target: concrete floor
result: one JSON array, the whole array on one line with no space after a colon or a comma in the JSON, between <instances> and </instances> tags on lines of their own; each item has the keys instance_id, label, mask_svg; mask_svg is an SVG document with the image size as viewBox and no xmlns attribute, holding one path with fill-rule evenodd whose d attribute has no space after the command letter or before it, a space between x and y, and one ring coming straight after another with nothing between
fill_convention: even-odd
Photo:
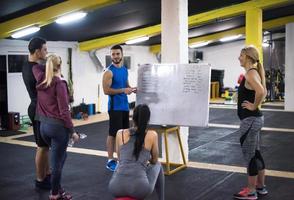
<instances>
[{"instance_id":1,"label":"concrete floor","mask_svg":"<svg viewBox=\"0 0 294 200\"><path fill-rule=\"evenodd\" d=\"M210 108L210 126L206 128L191 128L189 136L189 167L171 176L166 176L166 200L198 200L222 200L233 199L232 195L242 187L246 185L246 176L244 172L243 161L236 131L239 123L235 109ZM77 130L88 135L86 139L75 145L75 148L68 149L68 155L63 174L62 185L73 194L74 199L93 200L108 200L113 199L107 190L107 185L112 173L105 169L106 155L105 140L108 128L108 121L101 122L77 127ZM294 163L293 159L294 155L294 113L272 110L264 111L265 119L265 124L262 134L262 150L267 167L267 174L266 183L270 193L266 196L259 198L266 200L294 200ZM34 177L34 159L35 149L32 135L30 135L0 131L0 150L1 154L0 171L0 199L19 200L48 199L49 191L35 190L33 183ZM156 194L152 194L147 200L157 199Z\"/></svg>"}]
</instances>

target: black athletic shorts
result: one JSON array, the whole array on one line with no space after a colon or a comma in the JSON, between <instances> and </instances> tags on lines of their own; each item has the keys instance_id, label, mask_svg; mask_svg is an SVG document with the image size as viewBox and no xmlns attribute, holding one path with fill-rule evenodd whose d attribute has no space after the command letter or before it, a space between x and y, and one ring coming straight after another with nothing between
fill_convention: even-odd
<instances>
[{"instance_id":1,"label":"black athletic shorts","mask_svg":"<svg viewBox=\"0 0 294 200\"><path fill-rule=\"evenodd\" d=\"M109 136L111 136L115 137L118 130L123 129L125 129L129 128L129 111L108 111L109 117Z\"/></svg>"},{"instance_id":2,"label":"black athletic shorts","mask_svg":"<svg viewBox=\"0 0 294 200\"><path fill-rule=\"evenodd\" d=\"M49 147L47 143L45 142L41 136L40 131L40 122L35 120L34 117L35 119L35 113L36 107L35 105L31 103L29 107L28 108L28 114L33 126L33 130L35 141L38 147Z\"/></svg>"}]
</instances>

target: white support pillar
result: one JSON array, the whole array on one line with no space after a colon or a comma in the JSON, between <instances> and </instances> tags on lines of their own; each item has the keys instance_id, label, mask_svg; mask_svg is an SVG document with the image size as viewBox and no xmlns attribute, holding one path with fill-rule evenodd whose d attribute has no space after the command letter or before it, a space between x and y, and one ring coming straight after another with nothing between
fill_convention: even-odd
<instances>
[{"instance_id":1,"label":"white support pillar","mask_svg":"<svg viewBox=\"0 0 294 200\"><path fill-rule=\"evenodd\" d=\"M161 53L162 63L188 63L188 4L187 0L162 0L161 24Z\"/></svg>"},{"instance_id":2,"label":"white support pillar","mask_svg":"<svg viewBox=\"0 0 294 200\"><path fill-rule=\"evenodd\" d=\"M162 10L161 11L161 63L180 63L184 64L188 63L188 0L162 0L161 3ZM168 139L169 147L169 152L170 162L175 163L181 163L182 161L179 148L178 141L173 133ZM186 160L188 160L188 143L189 127L180 127L180 133L181 137ZM162 150L164 157L165 153L165 149L164 144Z\"/></svg>"},{"instance_id":3,"label":"white support pillar","mask_svg":"<svg viewBox=\"0 0 294 200\"><path fill-rule=\"evenodd\" d=\"M285 49L286 53L285 60L285 110L292 111L294 111L294 86L293 88L294 82L294 59L293 55L294 49L294 23L288 23L290 24L286 24L286 30Z\"/></svg>"}]
</instances>

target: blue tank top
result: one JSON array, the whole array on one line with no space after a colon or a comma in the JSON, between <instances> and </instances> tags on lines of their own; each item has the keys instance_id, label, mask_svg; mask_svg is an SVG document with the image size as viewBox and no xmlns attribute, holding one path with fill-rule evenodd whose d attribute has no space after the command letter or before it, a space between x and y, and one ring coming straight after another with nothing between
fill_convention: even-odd
<instances>
[{"instance_id":1,"label":"blue tank top","mask_svg":"<svg viewBox=\"0 0 294 200\"><path fill-rule=\"evenodd\" d=\"M112 64L107 68L112 72L113 78L112 76L112 81L111 88L116 89L126 88L127 86L128 76L128 72L126 67L125 66L119 67L121 68L116 67ZM121 93L119 94L113 95L109 95L108 100L108 111L114 110L117 111L129 111L129 107L127 95L125 93Z\"/></svg>"}]
</instances>

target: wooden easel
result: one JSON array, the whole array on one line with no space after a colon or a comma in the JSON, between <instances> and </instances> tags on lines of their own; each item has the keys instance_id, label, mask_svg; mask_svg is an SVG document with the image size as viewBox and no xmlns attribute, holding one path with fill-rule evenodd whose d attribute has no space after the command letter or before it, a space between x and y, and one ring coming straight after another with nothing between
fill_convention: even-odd
<instances>
[{"instance_id":1,"label":"wooden easel","mask_svg":"<svg viewBox=\"0 0 294 200\"><path fill-rule=\"evenodd\" d=\"M174 126L176 127L166 127L154 128L150 128L160 133L162 133L164 137L165 151L166 157L166 161L161 163L164 164L166 166L165 169L165 175L170 175L175 173L187 167L186 159L185 157L181 139L179 131L179 126ZM168 139L168 134L174 134L174 132L177 136L180 148L183 163L171 163L169 160L169 150ZM173 166L175 166L174 170L170 168Z\"/></svg>"}]
</instances>

